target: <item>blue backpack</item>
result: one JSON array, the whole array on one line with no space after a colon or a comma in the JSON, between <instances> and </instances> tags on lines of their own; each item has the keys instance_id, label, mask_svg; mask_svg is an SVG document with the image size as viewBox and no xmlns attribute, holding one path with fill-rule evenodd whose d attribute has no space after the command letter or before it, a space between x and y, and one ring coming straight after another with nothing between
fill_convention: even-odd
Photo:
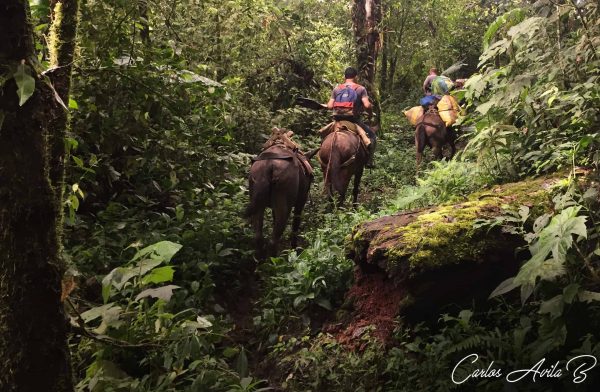
<instances>
[{"instance_id":1,"label":"blue backpack","mask_svg":"<svg viewBox=\"0 0 600 392\"><path fill-rule=\"evenodd\" d=\"M358 99L358 95L356 91L360 86L360 85L352 83L353 84L347 83L349 84L341 84L337 87L342 89L336 93L334 100L334 105L333 103L334 114L338 115L345 114L353 114L354 106Z\"/></svg>"}]
</instances>

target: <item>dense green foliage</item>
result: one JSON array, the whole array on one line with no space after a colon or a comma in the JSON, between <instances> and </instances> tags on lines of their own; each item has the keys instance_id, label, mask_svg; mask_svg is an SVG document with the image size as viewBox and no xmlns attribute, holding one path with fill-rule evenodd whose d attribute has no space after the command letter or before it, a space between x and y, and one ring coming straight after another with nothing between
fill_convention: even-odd
<instances>
[{"instance_id":1,"label":"dense green foliage","mask_svg":"<svg viewBox=\"0 0 600 392\"><path fill-rule=\"evenodd\" d=\"M466 98L477 104L476 114L468 120L475 127L467 149L476 152L480 163L497 176L515 178L522 175L543 172L575 164L584 165L597 164L598 135L599 79L600 58L597 49L599 42L598 9L596 4L584 2L579 9L569 3L556 6L549 2L542 2L537 8L529 10L530 16L517 24L514 15L499 20L505 27L502 31L498 28L488 31L494 34L495 41L481 56L480 73L470 78L467 84Z\"/></svg>"},{"instance_id":2,"label":"dense green foliage","mask_svg":"<svg viewBox=\"0 0 600 392\"><path fill-rule=\"evenodd\" d=\"M539 2L533 6L514 1L382 1L384 31L377 78L382 100L382 133L374 169L365 174L359 208L328 212L323 202L319 169L304 216L302 249L289 250L258 264L253 257L250 228L240 214L248 200L246 172L272 126L290 127L306 151L319 143L313 132L329 120L327 115L292 106L297 95L325 101L344 68L355 61L349 1L191 0L168 2L160 0L82 0L78 50L71 101L72 127L66 142L69 152L65 254L80 285L68 300L74 332L71 344L80 391L261 391L270 387L289 390L452 390L448 374L458 359L473 351L508 368L534 364L541 357L562 359L580 352L600 354L598 292L598 188L592 183L578 180L575 172L598 170L600 10L594 2ZM536 217L534 209L507 210L498 220L478 224L499 226L523 236L531 256L516 277L497 289L488 309L446 309L438 323L411 326L400 323L387 347L367 332L360 337L360 350L350 350L321 328L344 310L344 296L353 279L353 264L344 253L345 236L361 221L407 209L463 200L471 193L491 184L564 169L566 182L556 193L554 212ZM415 180L413 132L398 108L414 105L421 93L421 83L431 65L444 70L456 62L468 63L451 76L471 76L458 98L465 98L468 114L462 120L465 149L457 160L430 164ZM35 1L36 33L47 35L47 1ZM481 380L481 390L498 390L500 380ZM523 304L511 290L522 290Z\"/></svg>"},{"instance_id":3,"label":"dense green foliage","mask_svg":"<svg viewBox=\"0 0 600 392\"><path fill-rule=\"evenodd\" d=\"M476 71L481 48L479 44L489 23L500 14L519 2L505 1L501 2L464 0L448 1L429 0L425 1L401 0L384 2L384 22L386 29L382 51L382 63L380 69L380 87L384 101L389 107L412 105L422 94L422 83L430 67L437 67L440 72L448 71L447 75L454 79L467 77Z\"/></svg>"}]
</instances>

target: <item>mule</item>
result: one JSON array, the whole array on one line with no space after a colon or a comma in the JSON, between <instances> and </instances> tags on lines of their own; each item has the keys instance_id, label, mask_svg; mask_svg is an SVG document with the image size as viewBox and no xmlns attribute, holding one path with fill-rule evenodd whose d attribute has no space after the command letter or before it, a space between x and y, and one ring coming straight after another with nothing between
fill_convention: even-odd
<instances>
[{"instance_id":1,"label":"mule","mask_svg":"<svg viewBox=\"0 0 600 392\"><path fill-rule=\"evenodd\" d=\"M451 150L449 159L452 159L456 151L455 143L456 137L454 131L448 129L437 111L429 109L417 121L415 132L415 137L417 172L418 172L425 146L429 146L437 160L443 159L442 149L445 144L449 144Z\"/></svg>"},{"instance_id":2,"label":"mule","mask_svg":"<svg viewBox=\"0 0 600 392\"><path fill-rule=\"evenodd\" d=\"M343 205L351 178L354 176L354 186L352 195L353 205L357 204L360 184L364 169L368 159L368 153L361 143L360 138L356 133L346 130L342 130L338 129L325 137L321 145L318 156L324 177L324 188L328 198L332 201L335 195L338 195L339 205Z\"/></svg>"},{"instance_id":3,"label":"mule","mask_svg":"<svg viewBox=\"0 0 600 392\"><path fill-rule=\"evenodd\" d=\"M250 202L245 211L245 216L250 219L253 229L257 257L261 258L265 255L263 231L264 212L266 208L271 208L273 217L273 231L267 255L278 255L278 247L292 210L294 212L292 225L291 244L292 248L297 248L297 239L301 221L301 215L307 200L312 179L312 174L306 170L296 153L278 145L274 145L261 152L250 168L249 180Z\"/></svg>"}]
</instances>

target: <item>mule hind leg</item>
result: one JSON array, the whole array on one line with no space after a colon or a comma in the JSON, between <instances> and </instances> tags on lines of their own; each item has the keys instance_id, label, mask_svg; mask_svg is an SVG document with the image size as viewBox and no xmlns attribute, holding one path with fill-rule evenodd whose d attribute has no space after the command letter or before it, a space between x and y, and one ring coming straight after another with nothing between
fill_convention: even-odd
<instances>
[{"instance_id":1,"label":"mule hind leg","mask_svg":"<svg viewBox=\"0 0 600 392\"><path fill-rule=\"evenodd\" d=\"M279 251L279 244L291 213L293 200L284 189L280 188L274 192L272 200L273 228L272 237L270 243L270 253L273 255L277 255Z\"/></svg>"},{"instance_id":2,"label":"mule hind leg","mask_svg":"<svg viewBox=\"0 0 600 392\"><path fill-rule=\"evenodd\" d=\"M436 160L441 160L443 159L442 148L440 145L434 145L432 148L432 152Z\"/></svg>"},{"instance_id":3,"label":"mule hind leg","mask_svg":"<svg viewBox=\"0 0 600 392\"><path fill-rule=\"evenodd\" d=\"M254 233L254 240L256 255L258 259L262 259L265 255L264 240L263 234L264 212L264 208L261 208L253 213L253 214L250 218L252 226Z\"/></svg>"},{"instance_id":4,"label":"mule hind leg","mask_svg":"<svg viewBox=\"0 0 600 392\"><path fill-rule=\"evenodd\" d=\"M354 176L353 198L353 205L356 207L358 204L358 197L360 184L364 169L364 167L360 166L357 170Z\"/></svg>"},{"instance_id":5,"label":"mule hind leg","mask_svg":"<svg viewBox=\"0 0 600 392\"><path fill-rule=\"evenodd\" d=\"M261 174L264 168L260 166L265 164L258 162L251 167L251 173L249 177L250 202L245 210L244 214L250 221L254 234L255 255L259 259L264 258L264 246L263 227L264 215L266 207L266 202L270 192L270 182Z\"/></svg>"},{"instance_id":6,"label":"mule hind leg","mask_svg":"<svg viewBox=\"0 0 600 392\"><path fill-rule=\"evenodd\" d=\"M450 146L451 152L450 150L450 155L449 159L451 160L455 154L456 153L456 149L455 142L457 138L457 136L456 132L453 127L449 127L447 130L448 134L448 143Z\"/></svg>"},{"instance_id":7,"label":"mule hind leg","mask_svg":"<svg viewBox=\"0 0 600 392\"><path fill-rule=\"evenodd\" d=\"M336 177L332 179L332 183L333 193L338 193L338 206L343 206L346 198L346 194L351 179L352 173L347 170L347 168L342 169Z\"/></svg>"},{"instance_id":8,"label":"mule hind leg","mask_svg":"<svg viewBox=\"0 0 600 392\"><path fill-rule=\"evenodd\" d=\"M426 142L425 128L421 125L416 127L415 134L416 159L416 171L418 176L419 169L422 159L423 152L427 141Z\"/></svg>"},{"instance_id":9,"label":"mule hind leg","mask_svg":"<svg viewBox=\"0 0 600 392\"><path fill-rule=\"evenodd\" d=\"M310 185L310 181L306 190L301 190L293 210L292 232L291 237L291 245L292 249L297 248L298 244L298 237L301 221L301 215L307 201L308 197L308 188Z\"/></svg>"}]
</instances>

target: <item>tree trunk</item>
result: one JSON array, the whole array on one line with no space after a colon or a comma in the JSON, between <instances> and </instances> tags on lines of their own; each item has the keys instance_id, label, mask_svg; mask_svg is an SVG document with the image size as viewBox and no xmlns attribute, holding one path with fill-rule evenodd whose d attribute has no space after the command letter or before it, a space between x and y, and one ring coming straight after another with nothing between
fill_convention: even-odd
<instances>
[{"instance_id":1,"label":"tree trunk","mask_svg":"<svg viewBox=\"0 0 600 392\"><path fill-rule=\"evenodd\" d=\"M388 97L387 82L388 71L389 51L389 35L385 34L383 39L382 58L380 74L379 88L381 99L384 100Z\"/></svg>"},{"instance_id":2,"label":"tree trunk","mask_svg":"<svg viewBox=\"0 0 600 392\"><path fill-rule=\"evenodd\" d=\"M140 21L142 27L140 31L140 37L142 41L146 46L150 46L151 41L150 40L150 33L148 15L148 0L141 0L138 5L138 9Z\"/></svg>"},{"instance_id":3,"label":"tree trunk","mask_svg":"<svg viewBox=\"0 0 600 392\"><path fill-rule=\"evenodd\" d=\"M373 101L374 110L372 111L376 114L375 125L379 125L380 117L380 109L379 96L375 82L377 57L380 49L381 43L379 29L382 15L381 10L381 0L355 0L353 6L352 14L354 31L357 53L357 59L359 78L367 89Z\"/></svg>"},{"instance_id":4,"label":"tree trunk","mask_svg":"<svg viewBox=\"0 0 600 392\"><path fill-rule=\"evenodd\" d=\"M393 36L389 34L389 39L390 41L389 46L388 63L389 61L388 73L386 76L386 83L385 88L387 92L396 90L395 81L396 70L399 56L397 47L402 47L404 39L404 34L409 13L408 8L409 4L401 9L401 15L398 15L397 10L391 15L389 17L395 20L400 20L400 26L396 28Z\"/></svg>"},{"instance_id":5,"label":"tree trunk","mask_svg":"<svg viewBox=\"0 0 600 392\"><path fill-rule=\"evenodd\" d=\"M389 75L387 81L388 84L387 89L389 91L395 90L395 77L398 58L395 53L395 51L394 50L393 56L391 62L390 60Z\"/></svg>"},{"instance_id":6,"label":"tree trunk","mask_svg":"<svg viewBox=\"0 0 600 392\"><path fill-rule=\"evenodd\" d=\"M390 41L390 36L388 32L390 28L389 23L389 12L388 8L385 2L382 6L382 18L384 21L384 29L383 38L382 57L380 74L379 85L379 90L381 99L384 100L387 98L388 94L387 86L388 66L389 61Z\"/></svg>"},{"instance_id":7,"label":"tree trunk","mask_svg":"<svg viewBox=\"0 0 600 392\"><path fill-rule=\"evenodd\" d=\"M67 102L77 20L77 0L58 0L50 2L53 13L49 37L50 65L58 67L41 78L38 74L28 0L4 0L0 6L0 68L10 70L8 78L0 87L0 314L0 390L4 392L20 391L74 391L67 339L67 323L61 301L61 280L65 267L61 255L64 167L64 139L67 120L66 110L54 95L58 94L63 102ZM18 71L25 72L35 88L32 95L24 102L17 94L17 78L12 76Z\"/></svg>"}]
</instances>

